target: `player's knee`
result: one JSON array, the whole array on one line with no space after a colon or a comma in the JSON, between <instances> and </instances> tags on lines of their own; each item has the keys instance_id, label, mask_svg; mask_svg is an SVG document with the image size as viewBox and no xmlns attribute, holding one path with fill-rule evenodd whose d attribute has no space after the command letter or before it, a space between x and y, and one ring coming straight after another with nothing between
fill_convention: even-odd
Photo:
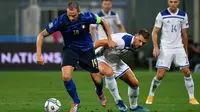
<instances>
[{"instance_id":1,"label":"player's knee","mask_svg":"<svg viewBox=\"0 0 200 112\"><path fill-rule=\"evenodd\" d=\"M71 74L67 73L62 73L62 79L65 81L69 81L71 78Z\"/></svg>"},{"instance_id":2,"label":"player's knee","mask_svg":"<svg viewBox=\"0 0 200 112\"><path fill-rule=\"evenodd\" d=\"M157 75L157 80L162 80L164 76L165 72L158 72Z\"/></svg>"},{"instance_id":3,"label":"player's knee","mask_svg":"<svg viewBox=\"0 0 200 112\"><path fill-rule=\"evenodd\" d=\"M108 68L103 71L104 76L109 77L113 75L113 70L110 68Z\"/></svg>"},{"instance_id":4,"label":"player's knee","mask_svg":"<svg viewBox=\"0 0 200 112\"><path fill-rule=\"evenodd\" d=\"M189 77L190 76L190 72L189 68L182 69L183 72L185 77Z\"/></svg>"},{"instance_id":5,"label":"player's knee","mask_svg":"<svg viewBox=\"0 0 200 112\"><path fill-rule=\"evenodd\" d=\"M139 85L139 81L136 81L129 86L132 88L137 88Z\"/></svg>"}]
</instances>

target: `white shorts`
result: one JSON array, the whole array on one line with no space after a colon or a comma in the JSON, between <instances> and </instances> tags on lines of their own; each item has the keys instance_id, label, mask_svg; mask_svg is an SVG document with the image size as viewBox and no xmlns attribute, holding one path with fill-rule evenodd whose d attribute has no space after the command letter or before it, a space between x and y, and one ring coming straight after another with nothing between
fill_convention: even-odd
<instances>
[{"instance_id":1,"label":"white shorts","mask_svg":"<svg viewBox=\"0 0 200 112\"><path fill-rule=\"evenodd\" d=\"M119 78L120 77L130 69L130 67L120 59L120 60L117 61L117 63L111 63L107 60L103 57L105 56L101 56L97 58L98 63L103 62L110 66L110 68L111 66L115 76L115 78Z\"/></svg>"},{"instance_id":2,"label":"white shorts","mask_svg":"<svg viewBox=\"0 0 200 112\"><path fill-rule=\"evenodd\" d=\"M189 63L188 58L185 52L184 48L180 48L168 49L161 48L160 51L160 53L157 60L156 67L157 68L165 68L169 70L171 66L172 60L173 62L174 63L176 67L185 68L183 67L189 66Z\"/></svg>"}]
</instances>

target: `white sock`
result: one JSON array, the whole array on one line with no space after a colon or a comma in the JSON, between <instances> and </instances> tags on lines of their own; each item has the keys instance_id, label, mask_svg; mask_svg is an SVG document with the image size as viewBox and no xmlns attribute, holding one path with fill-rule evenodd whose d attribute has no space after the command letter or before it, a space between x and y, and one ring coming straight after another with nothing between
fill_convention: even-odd
<instances>
[{"instance_id":1,"label":"white sock","mask_svg":"<svg viewBox=\"0 0 200 112\"><path fill-rule=\"evenodd\" d=\"M185 85L189 95L189 98L194 98L194 84L191 74L190 77L184 77Z\"/></svg>"},{"instance_id":2,"label":"white sock","mask_svg":"<svg viewBox=\"0 0 200 112\"><path fill-rule=\"evenodd\" d=\"M161 81L157 80L156 76L155 76L152 81L151 84L150 91L149 92L149 96L154 96L156 90L160 84Z\"/></svg>"},{"instance_id":3,"label":"white sock","mask_svg":"<svg viewBox=\"0 0 200 112\"><path fill-rule=\"evenodd\" d=\"M105 77L105 80L108 88L110 92L114 98L115 102L118 103L118 100L122 100L119 94L118 90L117 83L114 76L110 76L112 77Z\"/></svg>"},{"instance_id":4,"label":"white sock","mask_svg":"<svg viewBox=\"0 0 200 112\"><path fill-rule=\"evenodd\" d=\"M139 92L139 87L137 87L131 88L129 85L128 90L128 94L129 98L130 108L132 108L133 109L137 107L138 103L137 103Z\"/></svg>"}]
</instances>

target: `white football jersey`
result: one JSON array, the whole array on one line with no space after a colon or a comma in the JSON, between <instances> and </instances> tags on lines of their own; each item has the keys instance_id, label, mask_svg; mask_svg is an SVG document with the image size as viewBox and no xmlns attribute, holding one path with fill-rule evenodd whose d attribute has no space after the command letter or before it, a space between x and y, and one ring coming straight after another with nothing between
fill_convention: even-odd
<instances>
[{"instance_id":1,"label":"white football jersey","mask_svg":"<svg viewBox=\"0 0 200 112\"><path fill-rule=\"evenodd\" d=\"M184 12L178 9L176 13L171 13L169 9L170 8L168 8L164 10L160 12L159 12L156 18L155 25L156 27L160 28L162 27L161 41L160 46L164 48L172 48L183 47L182 39L181 34L181 30L187 28L189 28L188 19L187 14Z\"/></svg>"},{"instance_id":2,"label":"white football jersey","mask_svg":"<svg viewBox=\"0 0 200 112\"><path fill-rule=\"evenodd\" d=\"M111 33L112 35L114 32L114 28L113 30L114 25L119 24L121 24L121 22L117 13L111 10L110 10L108 14L104 14L106 13L102 10L95 15L98 16L102 18L108 22ZM97 24L93 24L90 26L96 27L95 37L95 41L96 40L106 39L107 36L102 26L103 25Z\"/></svg>"},{"instance_id":3,"label":"white football jersey","mask_svg":"<svg viewBox=\"0 0 200 112\"><path fill-rule=\"evenodd\" d=\"M103 55L107 61L109 61L111 63L117 63L121 60L120 56L126 52L127 52L129 48L132 48L132 44L134 40L134 36L130 34L126 33L115 33L117 34L112 34L111 36L113 40L114 41L115 41L117 45L116 48L112 49L114 48L105 47L101 48L101 49L98 53Z\"/></svg>"}]
</instances>

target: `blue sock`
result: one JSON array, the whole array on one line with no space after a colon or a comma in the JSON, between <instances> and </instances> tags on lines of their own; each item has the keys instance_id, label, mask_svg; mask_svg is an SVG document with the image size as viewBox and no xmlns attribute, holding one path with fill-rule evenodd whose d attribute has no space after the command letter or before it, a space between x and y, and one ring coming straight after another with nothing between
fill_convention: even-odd
<instances>
[{"instance_id":1,"label":"blue sock","mask_svg":"<svg viewBox=\"0 0 200 112\"><path fill-rule=\"evenodd\" d=\"M71 97L73 99L74 103L79 104L80 102L80 98L79 100L78 95L76 91L76 86L72 79L68 81L64 81L64 85L68 93Z\"/></svg>"},{"instance_id":2,"label":"blue sock","mask_svg":"<svg viewBox=\"0 0 200 112\"><path fill-rule=\"evenodd\" d=\"M99 84L95 83L96 89L96 93L98 96L102 95L103 91L102 92L103 88L103 79L101 77L101 83Z\"/></svg>"}]
</instances>

